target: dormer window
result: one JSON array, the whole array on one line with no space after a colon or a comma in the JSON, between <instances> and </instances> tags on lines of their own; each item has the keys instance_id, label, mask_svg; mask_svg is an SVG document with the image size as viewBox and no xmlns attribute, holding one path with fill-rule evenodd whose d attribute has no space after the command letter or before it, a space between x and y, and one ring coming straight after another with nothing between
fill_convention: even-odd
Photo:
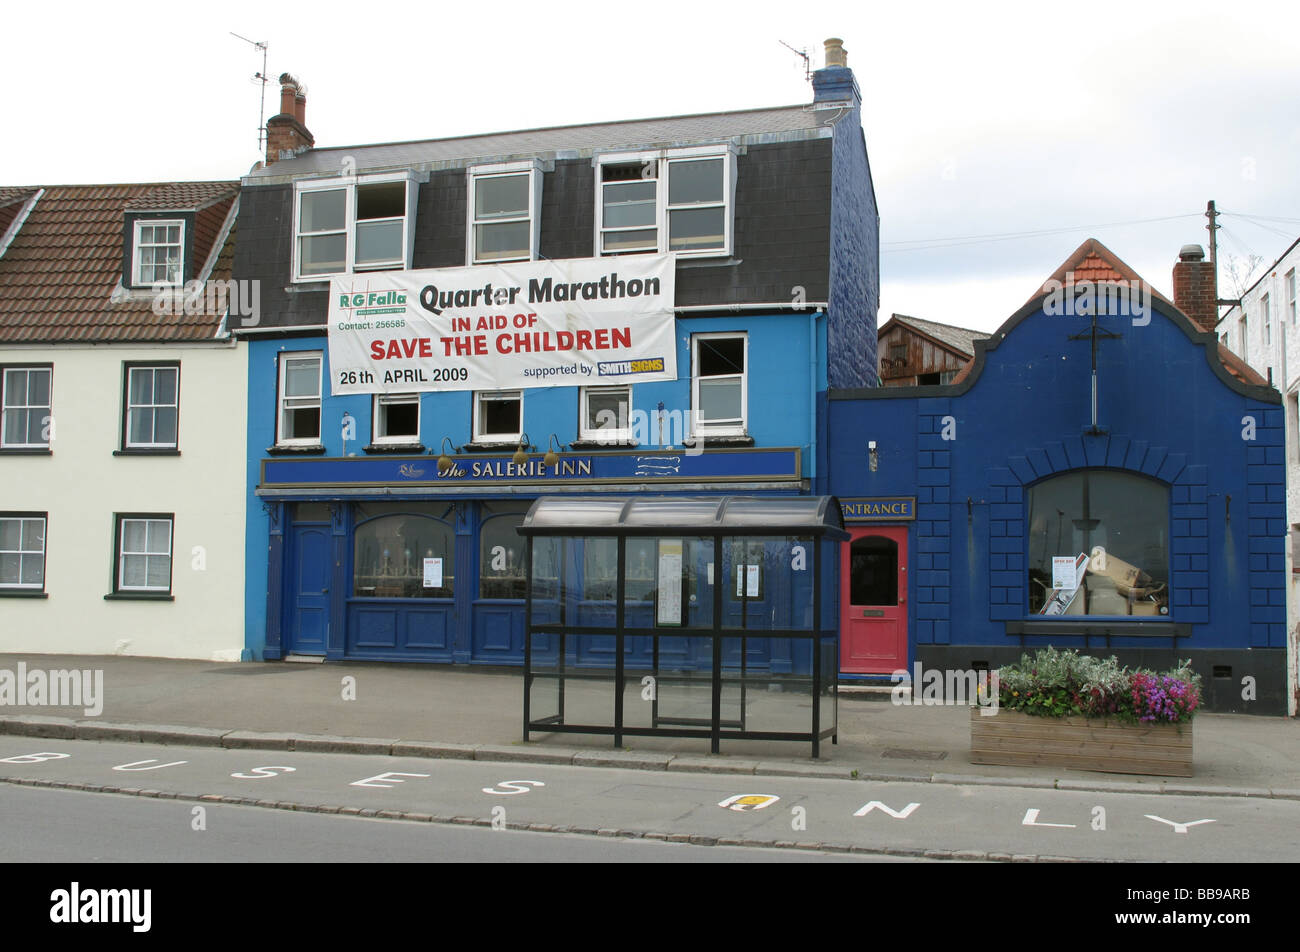
<instances>
[{"instance_id":1,"label":"dormer window","mask_svg":"<svg viewBox=\"0 0 1300 952\"><path fill-rule=\"evenodd\" d=\"M299 281L320 280L336 275L378 270L409 269L412 256L417 182L410 172L324 180L309 180L296 183L295 214L294 278Z\"/></svg>"},{"instance_id":2,"label":"dormer window","mask_svg":"<svg viewBox=\"0 0 1300 952\"><path fill-rule=\"evenodd\" d=\"M600 255L652 252L699 256L715 256L731 254L734 211L735 159L727 146L709 146L652 152L614 153L597 156L597 248Z\"/></svg>"},{"instance_id":3,"label":"dormer window","mask_svg":"<svg viewBox=\"0 0 1300 952\"><path fill-rule=\"evenodd\" d=\"M539 240L542 174L540 166L534 161L473 166L468 169L470 191L467 228L468 240L467 261L472 264L536 260Z\"/></svg>"},{"instance_id":4,"label":"dormer window","mask_svg":"<svg viewBox=\"0 0 1300 952\"><path fill-rule=\"evenodd\" d=\"M158 284L175 285L183 282L184 220L136 220L134 227L134 284L138 286L152 286Z\"/></svg>"}]
</instances>

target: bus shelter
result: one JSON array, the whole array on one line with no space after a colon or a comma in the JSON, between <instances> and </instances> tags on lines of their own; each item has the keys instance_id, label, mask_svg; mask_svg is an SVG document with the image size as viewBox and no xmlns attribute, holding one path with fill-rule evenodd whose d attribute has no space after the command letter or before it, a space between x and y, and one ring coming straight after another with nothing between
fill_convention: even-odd
<instances>
[{"instance_id":1,"label":"bus shelter","mask_svg":"<svg viewBox=\"0 0 1300 952\"><path fill-rule=\"evenodd\" d=\"M524 741L535 731L609 734L618 748L626 736L708 737L716 754L722 738L804 741L818 757L822 739L837 740L839 544L848 538L835 497L544 497L536 499L518 531L527 539Z\"/></svg>"}]
</instances>

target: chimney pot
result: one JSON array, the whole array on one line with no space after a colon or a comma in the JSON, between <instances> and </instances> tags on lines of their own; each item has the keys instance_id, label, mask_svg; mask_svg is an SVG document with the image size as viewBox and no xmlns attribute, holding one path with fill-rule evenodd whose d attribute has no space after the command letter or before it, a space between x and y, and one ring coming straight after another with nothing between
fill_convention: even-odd
<instances>
[{"instance_id":1,"label":"chimney pot","mask_svg":"<svg viewBox=\"0 0 1300 952\"><path fill-rule=\"evenodd\" d=\"M1204 259L1204 251L1199 244L1183 245L1173 271L1174 304L1203 331L1215 333L1218 320L1218 311L1216 299L1214 265Z\"/></svg>"},{"instance_id":2,"label":"chimney pot","mask_svg":"<svg viewBox=\"0 0 1300 952\"><path fill-rule=\"evenodd\" d=\"M305 126L305 108L306 98L303 92L299 91L294 100L294 107L293 114L296 120L301 124Z\"/></svg>"},{"instance_id":3,"label":"chimney pot","mask_svg":"<svg viewBox=\"0 0 1300 952\"><path fill-rule=\"evenodd\" d=\"M847 67L847 58L842 39L833 37L824 40L825 58L825 67Z\"/></svg>"}]
</instances>

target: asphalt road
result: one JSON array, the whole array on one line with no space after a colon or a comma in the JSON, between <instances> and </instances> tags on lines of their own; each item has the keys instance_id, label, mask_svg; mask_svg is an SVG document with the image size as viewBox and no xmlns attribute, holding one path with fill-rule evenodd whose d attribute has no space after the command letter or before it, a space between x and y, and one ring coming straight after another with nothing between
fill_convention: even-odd
<instances>
[{"instance_id":1,"label":"asphalt road","mask_svg":"<svg viewBox=\"0 0 1300 952\"><path fill-rule=\"evenodd\" d=\"M446 820L405 830L479 822L490 833L559 829L618 837L693 839L698 843L824 847L877 853L941 851L959 859L1014 855L1137 861L1293 862L1300 859L1300 802L1266 798L1145 795L1014 787L767 777L429 759L54 740L0 735L0 777L147 791L182 801L142 798L173 807L176 838L166 851L169 858L185 857L190 805L217 806L225 798L266 807L282 804L334 814ZM261 842L295 843L290 824L304 818L283 807L267 811ZM13 793L13 784L3 784L0 793Z\"/></svg>"}]
</instances>

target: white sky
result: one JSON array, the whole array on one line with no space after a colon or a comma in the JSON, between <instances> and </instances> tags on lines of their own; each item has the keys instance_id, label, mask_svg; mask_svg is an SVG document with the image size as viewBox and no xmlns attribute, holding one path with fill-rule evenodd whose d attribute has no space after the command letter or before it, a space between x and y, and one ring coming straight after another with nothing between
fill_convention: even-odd
<instances>
[{"instance_id":1,"label":"white sky","mask_svg":"<svg viewBox=\"0 0 1300 952\"><path fill-rule=\"evenodd\" d=\"M812 99L799 59L777 41L808 49L819 68L826 36L842 37L864 98L863 119L882 222L882 325L892 311L982 329L995 329L1087 237L1097 237L1167 295L1177 250L1187 242L1206 244L1204 205L1213 198L1223 212L1219 256L1257 254L1271 264L1300 232L1300 5L1293 2L947 2L662 2L318 3L25 3L6 8L6 53L0 60L6 119L0 185L235 179L257 161L260 53L228 32L270 42L267 73L293 72L308 86L307 124L322 147L799 103ZM938 239L1051 231L1033 236L957 243ZM266 116L278 111L278 83L266 89ZM1290 219L1257 223L1236 215Z\"/></svg>"}]
</instances>

